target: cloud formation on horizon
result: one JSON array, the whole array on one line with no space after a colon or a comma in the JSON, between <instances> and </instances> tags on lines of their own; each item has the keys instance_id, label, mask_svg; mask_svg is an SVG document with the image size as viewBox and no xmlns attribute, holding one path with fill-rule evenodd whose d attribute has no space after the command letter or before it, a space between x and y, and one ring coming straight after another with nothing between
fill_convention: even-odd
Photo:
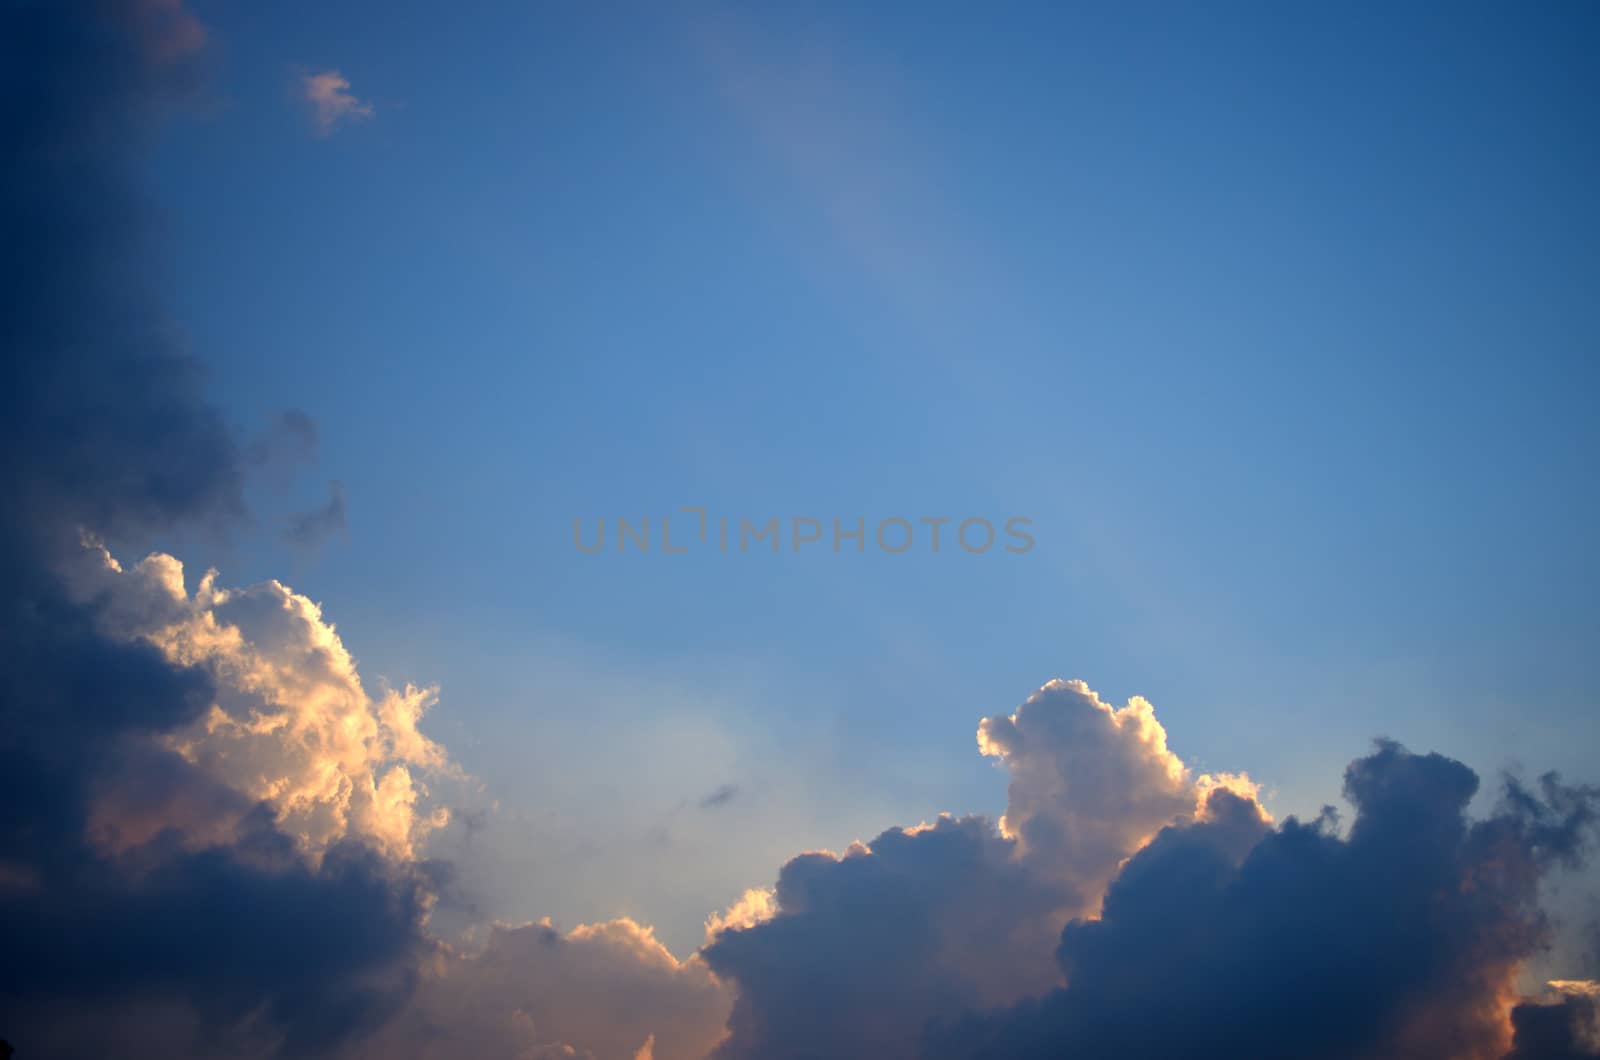
<instances>
[{"instance_id":1,"label":"cloud formation on horizon","mask_svg":"<svg viewBox=\"0 0 1600 1060\"><path fill-rule=\"evenodd\" d=\"M1123 867L1110 887L1100 916L1068 924L1056 953L1067 985L1004 1011L956 1016L929 1029L928 1058L1084 1055L1225 1057L1229 1056L1498 1058L1508 1053L1517 972L1549 941L1550 926L1538 907L1538 884L1553 867L1576 864L1593 836L1598 792L1545 776L1534 791L1509 778L1494 813L1478 821L1465 814L1479 778L1460 762L1381 741L1374 752L1347 768L1344 792L1357 811L1347 835L1339 836L1331 810L1309 824L1291 818L1274 829L1233 793L1215 793L1205 819L1166 828Z\"/></svg>"},{"instance_id":2,"label":"cloud formation on horizon","mask_svg":"<svg viewBox=\"0 0 1600 1060\"><path fill-rule=\"evenodd\" d=\"M720 1058L853 1054L867 1046L883 1055L914 1056L926 1023L945 1012L1013 1003L1048 990L1062 981L1054 956L1057 935L1072 918L1092 914L1117 866L1164 826L1204 815L1208 793L1233 785L1252 793L1248 779L1195 776L1171 751L1148 703L1138 699L1119 709L1109 706L1081 681L1052 681L1010 715L983 720L978 745L1012 772L1008 809L1000 825L981 816L942 817L930 825L891 830L838 856L827 852L802 854L784 866L775 890L776 915L748 928L721 933L703 952L715 973L737 984L738 997Z\"/></svg>"},{"instance_id":3,"label":"cloud formation on horizon","mask_svg":"<svg viewBox=\"0 0 1600 1060\"><path fill-rule=\"evenodd\" d=\"M717 934L702 953L714 971L734 985L736 1001L717 1060L890 1056L936 1060L1073 1056L1191 1057L1278 1056L1345 1058L1440 1057L1481 1060L1600 1056L1593 983L1570 983L1555 1003L1517 997L1516 976L1549 943L1553 928L1538 905L1540 883L1554 868L1578 866L1593 842L1600 791L1544 776L1535 789L1508 778L1494 813L1478 821L1465 815L1479 778L1463 764L1437 755L1415 755L1386 740L1347 769L1345 791L1358 814L1344 836L1331 809L1316 821L1271 823L1248 783L1193 783L1200 804L1138 842L1125 860L1102 842L1114 815L1073 836L1082 810L1121 807L1134 821L1184 774L1147 769L1168 759L1158 725L1142 701L1113 713L1081 684L1051 683L1001 727L986 722L979 741L1003 734L1009 755L1042 754L1035 763L1015 762L1005 831L980 818L942 819L934 826L891 831L843 856L805 853L784 866L772 906L757 920ZM1123 772L1098 787L1060 772L1088 748ZM1126 711L1144 735L1134 743L1146 753L1118 759L1116 717ZM1097 863L1109 865L1103 908L1077 881L1095 877ZM1035 807L1025 819L1050 842L1026 845L1017 806ZM1056 932L1045 927L1074 898L1078 912ZM1042 941L1051 943L1049 971L1040 964ZM1147 791L1121 786L1140 773ZM1017 730L1051 735L1018 740Z\"/></svg>"}]
</instances>

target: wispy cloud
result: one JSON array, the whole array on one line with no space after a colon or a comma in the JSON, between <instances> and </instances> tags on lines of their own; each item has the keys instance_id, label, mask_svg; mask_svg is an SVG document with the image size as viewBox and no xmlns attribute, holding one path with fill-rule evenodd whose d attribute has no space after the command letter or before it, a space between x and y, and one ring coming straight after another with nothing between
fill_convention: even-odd
<instances>
[{"instance_id":1,"label":"wispy cloud","mask_svg":"<svg viewBox=\"0 0 1600 1060\"><path fill-rule=\"evenodd\" d=\"M330 484L330 497L326 503L311 510L292 517L283 534L284 540L297 547L310 550L318 548L329 538L346 530L346 497L343 484L333 480Z\"/></svg>"},{"instance_id":2,"label":"wispy cloud","mask_svg":"<svg viewBox=\"0 0 1600 1060\"><path fill-rule=\"evenodd\" d=\"M317 134L324 137L332 134L341 123L368 119L374 116L375 110L372 104L352 94L350 82L337 69L305 75L301 85L305 101L310 105Z\"/></svg>"},{"instance_id":3,"label":"wispy cloud","mask_svg":"<svg viewBox=\"0 0 1600 1060\"><path fill-rule=\"evenodd\" d=\"M703 809L712 809L726 805L739 795L739 786L730 783L721 785L705 796L699 802L699 807Z\"/></svg>"}]
</instances>

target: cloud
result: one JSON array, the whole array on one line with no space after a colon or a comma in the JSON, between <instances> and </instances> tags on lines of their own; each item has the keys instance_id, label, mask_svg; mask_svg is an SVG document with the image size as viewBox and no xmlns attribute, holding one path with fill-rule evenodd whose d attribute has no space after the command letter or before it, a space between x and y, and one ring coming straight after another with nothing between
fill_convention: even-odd
<instances>
[{"instance_id":1,"label":"cloud","mask_svg":"<svg viewBox=\"0 0 1600 1060\"><path fill-rule=\"evenodd\" d=\"M1556 1004L1517 1003L1516 976L1549 942L1551 927L1538 905L1540 881L1555 867L1577 865L1592 839L1600 791L1547 776L1531 787L1508 777L1494 813L1478 821L1465 815L1479 778L1459 762L1385 743L1347 770L1345 792L1358 813L1344 836L1331 809L1314 822L1272 822L1243 776L1196 776L1171 752L1150 705L1139 698L1112 709L1082 683L1051 682L1012 715L983 721L978 744L1012 771L1008 807L999 825L973 816L887 832L842 854L806 853L785 864L774 892L752 892L732 911L709 921L704 961L737 992L719 1060L820 1056L949 1058L1089 1056L1508 1057L1589 1056L1590 998L1576 989Z\"/></svg>"},{"instance_id":2,"label":"cloud","mask_svg":"<svg viewBox=\"0 0 1600 1060\"><path fill-rule=\"evenodd\" d=\"M13 552L76 546L58 530L84 524L107 536L164 528L176 519L222 527L243 514L236 442L218 414L201 398L201 373L159 305L149 299L139 240L148 220L138 187L126 177L129 161L145 143L167 104L185 98L198 79L193 22L175 3L69 3L8 5L1 55L9 86L0 109L0 141L7 159L3 183L4 250L0 252L0 349L0 438L7 452L29 454L0 468L7 501L6 531Z\"/></svg>"},{"instance_id":3,"label":"cloud","mask_svg":"<svg viewBox=\"0 0 1600 1060\"><path fill-rule=\"evenodd\" d=\"M337 69L303 76L301 83L302 96L311 109L314 125L319 136L330 136L341 123L370 119L375 113L374 106L350 93L351 84Z\"/></svg>"},{"instance_id":4,"label":"cloud","mask_svg":"<svg viewBox=\"0 0 1600 1060\"><path fill-rule=\"evenodd\" d=\"M330 483L330 498L325 504L310 511L293 516L285 530L284 537L287 542L299 548L310 550L316 549L333 535L344 532L346 528L346 497L343 485L336 480Z\"/></svg>"},{"instance_id":5,"label":"cloud","mask_svg":"<svg viewBox=\"0 0 1600 1060\"><path fill-rule=\"evenodd\" d=\"M713 809L726 805L735 799L739 793L739 787L734 784L722 784L699 800L698 806L702 809Z\"/></svg>"},{"instance_id":6,"label":"cloud","mask_svg":"<svg viewBox=\"0 0 1600 1060\"><path fill-rule=\"evenodd\" d=\"M750 888L729 908L719 913L712 913L705 921L706 943L712 942L718 934L729 929L741 929L753 927L778 914L776 890L771 888Z\"/></svg>"},{"instance_id":7,"label":"cloud","mask_svg":"<svg viewBox=\"0 0 1600 1060\"><path fill-rule=\"evenodd\" d=\"M314 853L349 835L362 835L392 857L414 858L423 835L449 821L444 807L420 813L424 777L458 777L442 748L422 733L417 724L438 695L433 688L384 689L376 699L368 695L351 656L317 604L276 581L236 590L218 588L214 571L202 577L192 596L185 589L183 565L176 558L155 552L127 571L101 546L89 546L71 570L68 582L79 599L96 603L99 629L118 640L150 643L173 665L201 671L211 680L213 700L199 716L166 732L161 743L207 776L273 808L277 825Z\"/></svg>"},{"instance_id":8,"label":"cloud","mask_svg":"<svg viewBox=\"0 0 1600 1060\"><path fill-rule=\"evenodd\" d=\"M436 884L431 865L391 859L363 835L332 839L314 856L281 828L273 807L217 779L168 747L171 736L202 718L219 691L203 668L173 664L154 644L107 637L92 605L75 605L45 574L20 582L8 556L1 629L0 710L6 737L0 748L0 795L8 809L0 826L0 930L7 942L0 976L0 1023L27 1052L66 1057L105 1055L116 1028L136 1027L152 1053L174 1056L229 1055L230 1051L320 1051L379 1023L404 1000L414 964L434 946L422 929Z\"/></svg>"},{"instance_id":9,"label":"cloud","mask_svg":"<svg viewBox=\"0 0 1600 1060\"><path fill-rule=\"evenodd\" d=\"M427 930L434 904L455 887L450 867L423 856L427 834L443 820L425 802L424 784L454 775L446 756L418 727L433 689L369 689L318 605L275 580L233 590L209 573L191 583L177 557L147 550L152 538L191 528L222 532L245 522L244 476L309 453L316 431L304 415L288 414L259 443L241 444L203 395L201 370L148 290L142 240L149 218L129 177L166 107L197 85L201 28L174 0L68 1L8 6L0 34L0 64L12 89L0 103L0 142L6 153L0 211L8 238L0 243L0 444L27 460L0 460L0 805L0 1027L23 1055L90 1058L121 1053L174 1057L349 1056L390 1034L414 1055L433 1055L426 1034L454 1040L532 1044L532 1055L683 1058L703 1053L721 1036L728 996L697 958L679 962L631 920L582 927L562 936L545 926L493 931L480 951L453 950ZM112 551L147 557L123 567Z\"/></svg>"},{"instance_id":10,"label":"cloud","mask_svg":"<svg viewBox=\"0 0 1600 1060\"><path fill-rule=\"evenodd\" d=\"M1551 981L1548 986L1553 998L1526 1001L1513 1008L1510 1018L1514 1033L1512 1050L1504 1060L1597 1060L1600 1056L1600 982L1588 981Z\"/></svg>"},{"instance_id":11,"label":"cloud","mask_svg":"<svg viewBox=\"0 0 1600 1060\"><path fill-rule=\"evenodd\" d=\"M942 817L931 825L890 830L840 856L825 852L800 855L782 868L775 891L776 913L733 920L740 928L719 930L703 953L713 971L737 984L738 997L720 1057L914 1055L927 1022L941 1014L1014 1002L1049 989L1062 981L1054 954L1056 937L1071 917L1091 914L1119 865L1163 826L1204 815L1210 793L1228 790L1215 778L1194 775L1166 746L1165 733L1143 699L1114 710L1083 683L1052 681L1011 714L982 721L978 747L1012 770L1009 804L1000 826L982 817ZM1246 779L1236 799L1263 828L1265 818Z\"/></svg>"},{"instance_id":12,"label":"cloud","mask_svg":"<svg viewBox=\"0 0 1600 1060\"><path fill-rule=\"evenodd\" d=\"M1464 813L1479 779L1459 762L1385 743L1346 772L1345 792L1358 811L1347 838L1335 834L1331 817L1269 829L1239 812L1238 796L1220 794L1233 807L1215 818L1169 827L1129 861L1110 887L1100 918L1074 920L1062 934L1059 955L1067 986L1000 1013L959 1017L937 1024L927 1040L929 1057L1120 1055L1363 1057L1428 1056L1495 1058L1511 1047L1506 1013L1519 967L1547 940L1548 926L1537 906L1538 881L1552 866L1575 859L1592 826L1596 792L1545 778L1538 794L1510 781L1496 813L1475 822Z\"/></svg>"},{"instance_id":13,"label":"cloud","mask_svg":"<svg viewBox=\"0 0 1600 1060\"><path fill-rule=\"evenodd\" d=\"M112 556L184 527L224 531L245 521L244 476L309 453L316 429L303 414L287 414L259 442L242 445L202 394L202 372L148 290L141 238L149 218L129 177L164 109L194 88L203 30L174 0L68 1L7 7L0 56L13 90L0 103L0 139L8 159L0 203L7 239L0 243L0 443L28 459L0 461L0 468L0 801L0 938L0 1027L25 1056L94 1057L126 1052L173 1057L350 1055L378 1036L398 1034L414 1055L439 1055L407 1029L452 1040L532 1044L533 1055L694 1057L721 1036L728 995L697 958L680 963L631 920L582 927L562 936L545 926L494 931L480 951L455 951L427 930L434 904L455 887L450 867L424 857L425 839L444 820L426 801L425 784L455 775L442 749L419 729L433 689L369 689L318 604L275 581L231 590L210 573L190 584L179 559L156 551L126 568Z\"/></svg>"},{"instance_id":14,"label":"cloud","mask_svg":"<svg viewBox=\"0 0 1600 1060\"><path fill-rule=\"evenodd\" d=\"M1258 792L1246 776L1195 776L1168 747L1165 731L1147 700L1136 696L1120 709L1105 703L1083 681L1051 681L1011 715L983 719L977 732L981 753L997 758L1011 773L1008 808L1000 823L1002 833L1017 840L1019 855L1078 891L1085 909L1100 895L1119 864L1164 826L1193 814L1202 795L1214 787L1231 788L1254 799Z\"/></svg>"},{"instance_id":15,"label":"cloud","mask_svg":"<svg viewBox=\"0 0 1600 1060\"><path fill-rule=\"evenodd\" d=\"M314 457L319 441L319 432L314 419L299 409L286 409L274 416L266 429L251 439L243 446L242 461L251 472L264 477L280 488L285 487L295 471Z\"/></svg>"},{"instance_id":16,"label":"cloud","mask_svg":"<svg viewBox=\"0 0 1600 1060\"><path fill-rule=\"evenodd\" d=\"M1014 845L982 818L945 818L917 832L894 829L839 856L825 852L801 855L784 866L776 887L777 914L750 926L721 930L702 953L714 973L736 984L737 997L719 1057L859 1056L870 1050L885 1056L913 1055L924 1024L940 1011L1012 1001L1048 987L1056 980L1050 956L1051 922L1070 895L1013 858Z\"/></svg>"},{"instance_id":17,"label":"cloud","mask_svg":"<svg viewBox=\"0 0 1600 1060\"><path fill-rule=\"evenodd\" d=\"M243 449L203 396L201 372L149 290L141 239L149 219L130 173L165 108L194 89L204 31L174 0L8 5L0 45L8 89L0 106L0 145L6 156L0 205L0 447L28 457L0 462L0 756L0 935L0 1026L25 1055L98 1056L122 1050L173 1056L319 1052L381 1023L406 997L418 961L436 945L422 930L441 867L393 856L354 819L321 835L314 854L240 773L186 757L178 743L234 692L223 640L178 655L152 637L123 635L117 624L167 614L176 628L205 621L194 600L172 592L173 564L154 562L118 591L86 597L71 590L66 575L83 557L82 533L127 543L183 527L223 530L242 521ZM248 656L269 664L274 654L258 639Z\"/></svg>"},{"instance_id":18,"label":"cloud","mask_svg":"<svg viewBox=\"0 0 1600 1060\"><path fill-rule=\"evenodd\" d=\"M444 1056L570 1056L609 1060L632 1060L641 1054L657 1060L701 1060L721 1038L730 1003L729 993L697 956L680 962L657 941L649 929L625 918L561 933L547 922L516 927L496 927L479 953L449 955L429 964L405 1014L354 1051L358 1060Z\"/></svg>"}]
</instances>

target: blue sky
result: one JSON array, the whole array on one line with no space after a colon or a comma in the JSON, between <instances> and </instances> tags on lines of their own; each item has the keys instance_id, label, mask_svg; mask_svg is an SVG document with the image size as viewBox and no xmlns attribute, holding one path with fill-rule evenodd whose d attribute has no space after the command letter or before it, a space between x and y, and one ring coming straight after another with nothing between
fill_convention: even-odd
<instances>
[{"instance_id":1,"label":"blue sky","mask_svg":"<svg viewBox=\"0 0 1600 1060\"><path fill-rule=\"evenodd\" d=\"M206 103L164 133L150 191L164 213L162 287L226 414L248 429L285 407L305 408L322 432L317 465L283 491L257 487L258 532L223 547L196 538L179 553L236 585L276 576L320 601L368 675L442 686L428 727L497 802L476 882L504 917L639 915L680 953L699 942L701 920L799 849L843 844L942 811L1001 811L1006 779L974 750L977 719L1011 710L1050 677L1083 678L1110 701L1153 700L1176 751L1198 768L1250 772L1280 815L1337 800L1339 770L1380 733L1492 772L1510 764L1592 778L1597 733L1596 250L1600 245L1592 10L1579 6L1281 10L1221 21L1195 9L1014 7L1000 19L957 6L775 9L656 6L578 10L512 4L447 18L433 5L215 5L199 6L217 49ZM1029 553L579 555L572 520L658 517L695 503L732 518L1030 517L1038 545ZM325 497L329 478L348 489L349 532L313 555L282 544L274 527ZM319 134L299 92L304 76L337 69L372 113ZM697 805L723 784L739 789L723 806Z\"/></svg>"}]
</instances>

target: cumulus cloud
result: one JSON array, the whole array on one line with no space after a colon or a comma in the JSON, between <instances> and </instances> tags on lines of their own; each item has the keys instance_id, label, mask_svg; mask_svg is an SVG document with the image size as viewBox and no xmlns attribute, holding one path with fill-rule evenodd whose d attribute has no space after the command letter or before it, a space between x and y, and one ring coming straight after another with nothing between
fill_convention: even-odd
<instances>
[{"instance_id":1,"label":"cumulus cloud","mask_svg":"<svg viewBox=\"0 0 1600 1060\"><path fill-rule=\"evenodd\" d=\"M317 604L275 580L235 591L217 587L215 571L202 576L193 594L187 593L181 561L156 552L126 571L103 546L90 545L71 569L70 582L77 598L96 604L100 630L118 639L153 644L172 665L203 671L212 681L214 701L192 721L167 731L162 743L207 776L273 808L278 826L314 852L352 834L364 836L394 858L412 858L426 832L449 821L445 808L419 812L426 776L456 775L442 748L421 732L417 724L437 697L434 688L383 689L376 700L368 694L351 656Z\"/></svg>"},{"instance_id":2,"label":"cumulus cloud","mask_svg":"<svg viewBox=\"0 0 1600 1060\"><path fill-rule=\"evenodd\" d=\"M1080 909L1090 908L1120 863L1166 825L1194 814L1206 792L1216 787L1230 788L1253 799L1258 792L1247 776L1196 775L1168 748L1166 733L1148 700L1136 696L1119 709L1105 703L1083 680L1050 682L1011 715L982 719L977 739L982 753L997 758L1011 772L1007 810L1000 822L1001 832L1017 841L1018 855L1077 891Z\"/></svg>"},{"instance_id":3,"label":"cumulus cloud","mask_svg":"<svg viewBox=\"0 0 1600 1060\"><path fill-rule=\"evenodd\" d=\"M1384 744L1347 770L1345 792L1358 813L1347 837L1336 835L1330 817L1268 829L1231 792L1219 795L1231 808L1214 818L1168 827L1130 861L1111 885L1100 918L1075 920L1062 934L1059 955L1067 986L1002 1013L950 1021L929 1035L929 1057L1117 1055L1360 1057L1434 1056L1497 1058L1511 1048L1507 1018L1517 971L1547 940L1548 925L1537 907L1538 881L1552 866L1575 859L1593 823L1596 792L1545 778L1537 794L1511 781L1496 813L1480 821L1465 816L1479 779L1461 763Z\"/></svg>"},{"instance_id":4,"label":"cumulus cloud","mask_svg":"<svg viewBox=\"0 0 1600 1060\"><path fill-rule=\"evenodd\" d=\"M176 0L68 0L7 6L0 36L0 142L5 147L0 244L0 441L9 458L0 467L0 806L0 1027L22 1055L85 1058L127 1053L178 1058L351 1055L383 1040L405 1055L434 1056L431 1040L484 1041L489 1055L690 1057L707 1051L721 1033L728 996L697 958L679 963L642 927L624 920L558 934L546 926L494 931L480 952L451 950L426 927L451 870L421 853L427 834L443 820L426 806L424 785L453 767L419 726L433 689L369 689L317 604L278 582L224 589L212 573L191 582L177 558L157 552L126 568L113 557L181 527L224 531L244 522L243 476L301 460L316 438L309 419L289 413L259 442L241 445L202 394L202 372L147 289L140 237L148 219L130 175L165 106L193 88L203 31Z\"/></svg>"},{"instance_id":5,"label":"cumulus cloud","mask_svg":"<svg viewBox=\"0 0 1600 1060\"><path fill-rule=\"evenodd\" d=\"M776 888L777 914L749 926L722 929L702 953L713 971L736 984L737 998L718 1057L913 1056L924 1024L938 1012L1013 1000L1047 988L1055 981L1050 925L1071 893L1036 875L1014 858L1014 845L982 818L946 818L916 831L893 829L840 855L823 852L800 855L782 868Z\"/></svg>"},{"instance_id":6,"label":"cumulus cloud","mask_svg":"<svg viewBox=\"0 0 1600 1060\"><path fill-rule=\"evenodd\" d=\"M158 562L141 572L140 591L117 600L73 593L63 574L82 557L81 531L129 542L181 526L221 529L241 521L244 452L201 392L201 373L148 289L140 242L147 218L130 172L164 107L193 89L204 32L176 0L8 4L0 37L0 141L7 159L0 193L0 449L19 456L0 465L0 776L0 938L0 1026L25 1055L98 1057L118 1051L175 1056L320 1052L381 1023L405 998L417 962L434 947L423 930L439 867L389 855L382 837L328 829L314 858L237 771L212 771L177 746L226 697L226 675L198 645L186 656L148 637L119 635L114 627L145 610L169 608L180 626L194 601L171 592L173 569Z\"/></svg>"},{"instance_id":7,"label":"cumulus cloud","mask_svg":"<svg viewBox=\"0 0 1600 1060\"><path fill-rule=\"evenodd\" d=\"M773 893L753 892L733 912L708 922L707 963L737 994L718 1058L848 1057L1263 1056L1516 1058L1586 1056L1593 998L1576 988L1555 1002L1517 1004L1516 976L1547 944L1551 929L1538 904L1540 882L1554 866L1577 864L1591 840L1599 792L1544 776L1534 788L1507 778L1496 812L1479 821L1465 814L1479 780L1469 768L1439 755L1414 755L1387 741L1347 770L1345 792L1358 813L1344 836L1331 809L1315 821L1274 824L1244 776L1196 776L1172 753L1147 701L1111 708L1082 683L1052 682L1011 715L982 722L978 743L1011 770L1009 805L999 825L973 816L891 831L838 855L811 852L786 864Z\"/></svg>"},{"instance_id":8,"label":"cumulus cloud","mask_svg":"<svg viewBox=\"0 0 1600 1060\"><path fill-rule=\"evenodd\" d=\"M230 590L209 573L190 584L179 559L157 552L125 568L112 554L181 527L225 530L244 521L243 475L300 461L315 443L314 425L290 412L256 443L240 444L202 394L202 373L147 288L140 239L147 217L129 174L165 106L193 88L203 31L177 0L66 1L7 6L0 38L0 140L6 151L0 249L0 441L9 458L0 467L0 806L0 1027L24 1055L89 1058L122 1053L174 1057L349 1055L386 1033L417 1055L435 1055L430 1034L468 1043L497 1027L488 1055L693 1057L720 1036L727 995L698 959L678 962L643 928L624 920L558 934L546 926L495 931L481 952L456 952L428 933L430 910L451 885L449 867L422 856L426 835L444 819L426 804L425 784L453 773L444 751L419 729L433 689L370 689L316 603L275 581ZM336 115L354 111L333 92Z\"/></svg>"},{"instance_id":9,"label":"cumulus cloud","mask_svg":"<svg viewBox=\"0 0 1600 1060\"><path fill-rule=\"evenodd\" d=\"M329 136L342 123L370 119L375 113L373 105L352 95L350 82L336 69L303 76L301 83L301 90L305 101L310 107L315 128L319 136Z\"/></svg>"},{"instance_id":10,"label":"cumulus cloud","mask_svg":"<svg viewBox=\"0 0 1600 1060\"><path fill-rule=\"evenodd\" d=\"M890 830L840 856L824 852L801 855L784 866L775 889L775 914L729 919L703 952L713 971L737 983L738 997L720 1057L915 1055L927 1021L947 1012L1006 1004L1047 990L1062 981L1054 954L1057 935L1072 917L1091 914L1118 866L1163 826L1204 816L1211 793L1237 787L1253 821L1266 821L1247 779L1195 776L1172 752L1149 704L1140 698L1113 709L1082 682L1053 681L1011 714L982 721L978 747L1011 770L1008 808L999 825L981 817L942 817L931 825Z\"/></svg>"}]
</instances>

